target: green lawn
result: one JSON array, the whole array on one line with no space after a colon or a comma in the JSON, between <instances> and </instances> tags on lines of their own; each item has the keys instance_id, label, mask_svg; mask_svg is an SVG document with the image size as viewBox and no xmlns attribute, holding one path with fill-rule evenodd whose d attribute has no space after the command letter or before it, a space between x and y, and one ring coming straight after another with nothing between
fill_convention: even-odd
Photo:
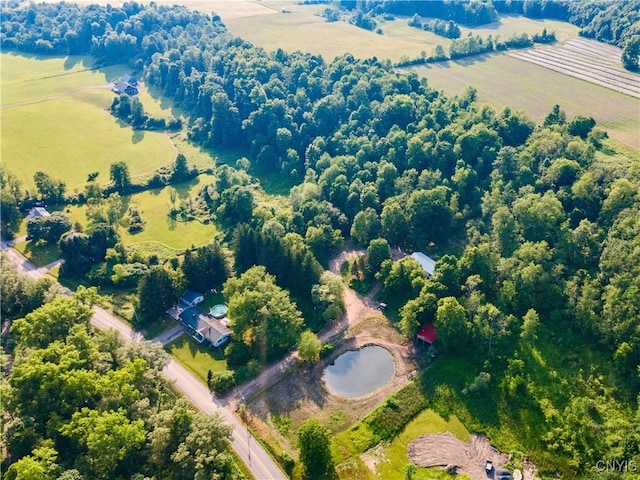
<instances>
[{"instance_id":1,"label":"green lawn","mask_svg":"<svg viewBox=\"0 0 640 480\"><path fill-rule=\"evenodd\" d=\"M162 188L145 191L123 197L124 206L137 206L146 223L143 231L132 235L124 226L120 228L122 242L130 248L139 250L145 256L151 253L156 253L163 259L171 256L181 249L202 245L211 241L218 232L217 228L213 223L205 224L197 220L185 221L170 218L169 213L171 206L170 189L175 188L178 194L176 206L184 202L189 202L190 196L193 200L200 188L210 182L214 177L204 174L189 182ZM79 222L83 225L87 226L86 205L68 205L63 212L74 222ZM127 224L125 215L123 223Z\"/></svg>"},{"instance_id":2,"label":"green lawn","mask_svg":"<svg viewBox=\"0 0 640 480\"><path fill-rule=\"evenodd\" d=\"M60 252L57 245L53 245L44 243L40 243L36 245L33 241L22 241L15 244L14 248L27 258L28 260L39 268L49 264L59 259L60 257Z\"/></svg>"},{"instance_id":3,"label":"green lawn","mask_svg":"<svg viewBox=\"0 0 640 480\"><path fill-rule=\"evenodd\" d=\"M175 149L167 135L159 132L135 132L128 126L117 120L106 111L115 96L109 88L112 81L130 70L124 66L113 66L103 69L91 70L91 61L85 57L50 57L24 56L3 53L0 58L2 65L1 85L2 123L0 154L5 165L19 177L27 188L33 189L33 174L39 169L66 183L68 194L82 188L90 172L100 172L99 181L108 182L110 165L117 161L127 160L132 178L150 174L155 169L176 159ZM150 95L148 105L153 105Z\"/></svg>"},{"instance_id":4,"label":"green lawn","mask_svg":"<svg viewBox=\"0 0 640 480\"><path fill-rule=\"evenodd\" d=\"M200 378L201 381L206 384L208 371L217 372L227 371L226 361L220 348L204 346L195 342L190 336L184 334L176 340L165 347L168 353Z\"/></svg>"},{"instance_id":5,"label":"green lawn","mask_svg":"<svg viewBox=\"0 0 640 480\"><path fill-rule=\"evenodd\" d=\"M459 439L466 442L470 442L470 434L458 418L453 415L446 420L432 410L428 409L421 413L407 425L403 431L392 440L390 444L382 450L383 460L378 467L378 477L385 479L404 478L404 466L408 463L407 452L408 445L422 435L449 432L453 433ZM428 480L434 478L435 469L419 469L414 476L413 480Z\"/></svg>"}]
</instances>

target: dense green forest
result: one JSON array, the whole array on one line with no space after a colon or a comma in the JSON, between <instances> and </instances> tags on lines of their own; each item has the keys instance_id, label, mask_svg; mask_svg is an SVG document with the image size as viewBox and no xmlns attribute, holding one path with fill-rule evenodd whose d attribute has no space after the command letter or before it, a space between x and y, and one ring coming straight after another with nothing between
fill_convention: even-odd
<instances>
[{"instance_id":1,"label":"dense green forest","mask_svg":"<svg viewBox=\"0 0 640 480\"><path fill-rule=\"evenodd\" d=\"M616 152L588 113L568 120L559 105L538 126L523 112L478 106L473 89L448 99L415 74L397 73L389 62L374 58L361 60L347 54L330 61L303 52L265 51L227 33L220 19L181 8L127 3L120 8L64 4L7 5L1 18L4 49L51 54L91 54L105 63L128 63L186 111L190 140L206 148L234 148L246 153L236 164L211 167L216 180L203 188L195 202L203 215L225 227L225 239L235 259L233 268L215 252L199 251L195 255L218 257L209 267L225 277L245 272L225 285L229 295L263 281L281 301L296 335L306 328L318 331L334 314L315 318L290 310L286 290L303 302L313 302L321 282L321 265L347 238L378 251L381 237L394 247L425 251L439 259L434 277L427 278L412 260L370 262L400 330L410 337L426 322L435 321L439 334L438 348L443 355L422 384L430 406L445 414L455 411L473 430L486 431L497 418L488 411L503 408L520 427L516 443L540 468L544 476L605 478L595 465L602 459L640 460L640 322L640 165L637 152ZM108 225L96 223L85 233L71 236L64 248L77 247L86 261L76 273L104 282L112 281L116 265L131 269L134 284L140 279L140 299L151 277L174 299L187 283L196 287L200 274L189 273L190 260L173 259L161 268L162 258L129 258ZM284 175L291 183L287 209L257 208L254 196L257 180L247 172ZM88 409L59 421L59 441L77 442L77 432L108 412ZM293 335L285 344L236 346L238 363L277 355L296 342ZM31 450L46 431L20 449L9 445L15 460L45 455ZM488 375L491 390L464 396L459 392ZM3 173L3 195L14 204L21 194ZM140 429L147 419L132 416L117 420ZM118 404L107 414L125 416L134 406ZM611 471L608 478L633 478L634 473ZM68 332L52 345L63 353ZM527 5L563 5L567 2L523 2ZM235 299L235 308L249 310L254 307ZM124 367L113 356L110 372ZM583 20L587 26L597 15L589 13ZM34 355L53 347L40 344ZM465 366L455 374L448 365ZM503 11L510 2L494 2ZM123 469L139 464L127 460ZM74 445L77 453L89 445Z\"/></svg>"}]
</instances>

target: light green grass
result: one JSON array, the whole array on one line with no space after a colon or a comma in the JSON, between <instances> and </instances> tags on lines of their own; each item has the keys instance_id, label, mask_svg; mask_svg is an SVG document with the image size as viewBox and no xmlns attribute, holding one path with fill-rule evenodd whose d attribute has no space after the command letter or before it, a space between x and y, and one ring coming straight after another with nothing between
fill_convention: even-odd
<instances>
[{"instance_id":1,"label":"light green grass","mask_svg":"<svg viewBox=\"0 0 640 480\"><path fill-rule=\"evenodd\" d=\"M555 20L543 19L532 19L521 16L511 16L505 15L500 17L498 22L480 26L476 28L469 28L461 26L461 38L465 37L470 33L473 35L480 35L483 39L491 35L495 39L498 35L502 41L506 40L510 37L527 33L530 37L536 34L541 34L542 30L546 28L548 33L555 33L558 41L563 41L567 39L578 37L579 28L569 23Z\"/></svg>"},{"instance_id":2,"label":"light green grass","mask_svg":"<svg viewBox=\"0 0 640 480\"><path fill-rule=\"evenodd\" d=\"M449 432L453 433L459 439L466 442L470 442L470 434L458 418L452 415L446 420L432 410L426 409L413 419L391 442L366 453L365 455L374 455L377 459L376 473L372 472L363 461L361 456L352 454L359 450L355 445L351 445L346 433L338 435L335 445L338 451L339 458L345 458L346 451L351 451L347 458L338 465L337 470L341 479L359 478L364 479L404 479L404 467L409 461L407 454L408 445L422 435ZM433 480L441 478L448 478L441 469L429 469L419 468L412 478L416 480ZM350 438L355 438L352 434Z\"/></svg>"},{"instance_id":3,"label":"light green grass","mask_svg":"<svg viewBox=\"0 0 640 480\"><path fill-rule=\"evenodd\" d=\"M1 53L0 58L0 67L2 71L2 91L0 97L0 101L3 108L19 103L40 100L93 86L98 86L112 83L124 73L130 73L129 69L122 65L115 65L103 68L95 68L94 60L88 56L53 57L8 53Z\"/></svg>"},{"instance_id":4,"label":"light green grass","mask_svg":"<svg viewBox=\"0 0 640 480\"><path fill-rule=\"evenodd\" d=\"M169 186L161 189L156 189L132 195L129 200L129 205L138 207L146 223L143 231L132 235L124 227L120 231L123 243L128 244L141 243L153 241L158 241L172 248L181 249L205 244L212 240L217 232L215 225L211 223L206 225L196 220L184 222L173 219L169 216L171 205L169 193ZM195 190L204 180L196 179L188 186L175 186L179 193L180 201L187 201L189 191L195 197ZM180 192L187 193L184 197Z\"/></svg>"},{"instance_id":5,"label":"light green grass","mask_svg":"<svg viewBox=\"0 0 640 480\"><path fill-rule=\"evenodd\" d=\"M53 262L60 258L60 252L57 245L42 243L36 244L32 241L22 241L15 244L14 248L22 254L23 256L37 267L40 268Z\"/></svg>"},{"instance_id":6,"label":"light green grass","mask_svg":"<svg viewBox=\"0 0 640 480\"><path fill-rule=\"evenodd\" d=\"M135 132L128 126L117 120L106 111L115 96L109 89L112 81L130 70L122 65L89 71L92 66L87 57L29 57L3 53L0 58L2 62L2 125L0 154L4 164L22 180L26 188L34 189L33 175L38 169L66 182L68 194L81 188L90 172L100 172L99 181L108 182L110 164L127 160L132 178L146 175L175 159L176 151L167 135L159 132ZM151 96L146 108L152 106Z\"/></svg>"},{"instance_id":7,"label":"light green grass","mask_svg":"<svg viewBox=\"0 0 640 480\"><path fill-rule=\"evenodd\" d=\"M217 372L227 371L226 361L221 349L214 347L210 348L201 344L197 344L190 336L184 334L176 340L165 347L168 353L196 375L205 385L207 380L208 371Z\"/></svg>"},{"instance_id":8,"label":"light green grass","mask_svg":"<svg viewBox=\"0 0 640 480\"><path fill-rule=\"evenodd\" d=\"M172 256L174 252L169 250L180 250L194 246L199 246L210 242L219 231L213 223L204 224L197 220L181 221L171 219L169 215L171 204L169 192L171 188L175 188L178 193L178 200L176 204L187 201L190 196L194 199L200 188L212 181L213 176L204 174L188 182L176 185L129 195L123 197L123 203L127 206L138 206L146 223L143 231L135 234L130 234L123 225L119 230L123 243L132 248L138 248L145 257L150 253L157 253L161 259ZM86 205L68 205L63 212L74 222L78 222L82 225L87 226ZM165 246L154 252L155 246L159 243ZM122 223L126 225L126 214Z\"/></svg>"},{"instance_id":9,"label":"light green grass","mask_svg":"<svg viewBox=\"0 0 640 480\"><path fill-rule=\"evenodd\" d=\"M229 19L225 23L230 32L270 51L282 48L287 51L299 50L321 55L328 61L345 53L350 53L359 58L368 58L376 55L379 59L387 58L397 62L403 55L418 56L425 46L416 43L408 42L400 38L394 38L361 29L342 21L329 23L313 13L326 8L326 5L303 6L288 2L285 7L292 13L276 13L265 15L240 17ZM267 1L260 3L278 10L285 2Z\"/></svg>"},{"instance_id":10,"label":"light green grass","mask_svg":"<svg viewBox=\"0 0 640 480\"><path fill-rule=\"evenodd\" d=\"M623 143L638 148L639 144L640 119L637 99L547 69L503 54L470 57L459 61L438 63L410 68L420 75L426 77L429 85L437 90L442 90L446 95L451 96L459 94L471 85L476 89L478 102L490 104L499 111L508 106L513 110L522 110L535 121L541 123L555 104L559 104L570 120L576 115L592 116L600 127L608 131L609 135Z\"/></svg>"}]
</instances>

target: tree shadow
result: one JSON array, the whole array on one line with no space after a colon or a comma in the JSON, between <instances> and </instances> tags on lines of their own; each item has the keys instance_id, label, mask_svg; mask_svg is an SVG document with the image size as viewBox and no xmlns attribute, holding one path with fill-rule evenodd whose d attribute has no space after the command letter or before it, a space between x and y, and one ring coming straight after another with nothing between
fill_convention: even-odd
<instances>
[{"instance_id":1,"label":"tree shadow","mask_svg":"<svg viewBox=\"0 0 640 480\"><path fill-rule=\"evenodd\" d=\"M139 143L144 140L145 132L146 131L138 129L134 129L133 132L132 139L132 143L135 144Z\"/></svg>"},{"instance_id":2,"label":"tree shadow","mask_svg":"<svg viewBox=\"0 0 640 480\"><path fill-rule=\"evenodd\" d=\"M161 89L155 86L151 85L145 83L146 89L149 94L154 100L158 102L162 110L169 110L171 115L174 117L179 117L184 115L184 112L180 108L176 106L175 102L163 93Z\"/></svg>"}]
</instances>

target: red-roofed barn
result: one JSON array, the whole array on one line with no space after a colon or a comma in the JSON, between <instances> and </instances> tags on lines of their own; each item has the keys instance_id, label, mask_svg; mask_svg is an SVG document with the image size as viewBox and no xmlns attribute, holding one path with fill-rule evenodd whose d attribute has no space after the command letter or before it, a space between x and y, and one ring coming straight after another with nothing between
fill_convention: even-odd
<instances>
[{"instance_id":1,"label":"red-roofed barn","mask_svg":"<svg viewBox=\"0 0 640 480\"><path fill-rule=\"evenodd\" d=\"M436 339L436 329L433 323L429 323L423 327L417 334L417 338L426 342L430 344L434 343Z\"/></svg>"}]
</instances>

